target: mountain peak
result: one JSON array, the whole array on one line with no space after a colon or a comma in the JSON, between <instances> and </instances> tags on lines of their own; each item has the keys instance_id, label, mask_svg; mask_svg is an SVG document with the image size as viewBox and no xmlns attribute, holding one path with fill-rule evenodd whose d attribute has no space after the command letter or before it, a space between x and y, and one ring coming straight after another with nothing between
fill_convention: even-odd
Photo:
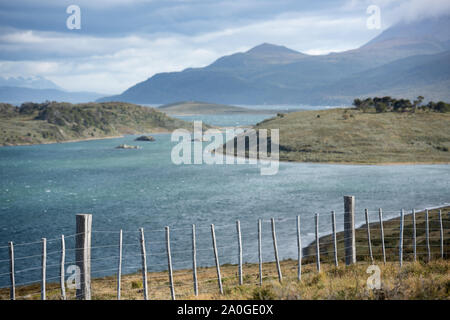
<instances>
[{"instance_id":1,"label":"mountain peak","mask_svg":"<svg viewBox=\"0 0 450 320\"><path fill-rule=\"evenodd\" d=\"M261 44L256 46L246 52L248 54L261 54L265 55L269 54L273 55L274 54L301 54L301 53L294 50L288 48L284 46L276 45L268 43L263 43Z\"/></svg>"}]
</instances>

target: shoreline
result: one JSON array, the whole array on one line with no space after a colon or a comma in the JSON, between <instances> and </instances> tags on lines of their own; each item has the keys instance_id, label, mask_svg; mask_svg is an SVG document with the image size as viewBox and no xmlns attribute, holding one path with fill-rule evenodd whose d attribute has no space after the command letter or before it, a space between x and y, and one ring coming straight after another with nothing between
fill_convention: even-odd
<instances>
[{"instance_id":1,"label":"shoreline","mask_svg":"<svg viewBox=\"0 0 450 320\"><path fill-rule=\"evenodd\" d=\"M0 145L0 148L5 147L27 146L40 145L58 144L71 143L87 141L102 140L113 139L118 138L122 138L128 135L141 135L150 134L169 133L171 132L166 130L163 130L159 131L148 132L138 133L133 133L125 134L110 136L101 137L83 138L75 139L60 141L56 141L37 143L23 143L8 145Z\"/></svg>"},{"instance_id":2,"label":"shoreline","mask_svg":"<svg viewBox=\"0 0 450 320\"><path fill-rule=\"evenodd\" d=\"M450 162L390 162L372 163L350 162L330 162L326 161L318 162L320 161L314 162L300 161L278 160L279 164L280 163L291 164L307 164L330 165L342 165L365 166L393 166L406 165L410 166L419 165L450 165ZM244 158L239 156L222 152L220 150L223 145L218 148L211 151L212 152L219 153L226 157L240 158L240 159ZM265 159L256 159L258 161L262 161L264 162L277 161L277 160ZM251 156L251 160L256 158ZM246 157L243 159L250 159Z\"/></svg>"}]
</instances>

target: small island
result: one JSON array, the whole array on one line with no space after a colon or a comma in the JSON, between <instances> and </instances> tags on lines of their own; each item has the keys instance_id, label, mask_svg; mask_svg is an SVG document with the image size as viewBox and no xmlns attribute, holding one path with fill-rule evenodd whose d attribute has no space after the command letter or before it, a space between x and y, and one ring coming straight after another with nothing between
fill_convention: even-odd
<instances>
[{"instance_id":1,"label":"small island","mask_svg":"<svg viewBox=\"0 0 450 320\"><path fill-rule=\"evenodd\" d=\"M118 146L117 145L116 149L141 149L141 147L140 146L136 146L124 144L122 144Z\"/></svg>"},{"instance_id":2,"label":"small island","mask_svg":"<svg viewBox=\"0 0 450 320\"><path fill-rule=\"evenodd\" d=\"M134 141L140 141L151 142L155 141L155 138L152 136L148 136L142 135L144 136L141 136L135 139Z\"/></svg>"}]
</instances>

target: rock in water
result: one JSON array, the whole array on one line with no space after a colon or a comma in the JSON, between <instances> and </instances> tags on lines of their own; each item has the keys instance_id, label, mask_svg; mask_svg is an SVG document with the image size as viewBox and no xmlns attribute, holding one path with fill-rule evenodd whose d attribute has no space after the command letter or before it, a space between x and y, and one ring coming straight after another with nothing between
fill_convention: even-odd
<instances>
[{"instance_id":1,"label":"rock in water","mask_svg":"<svg viewBox=\"0 0 450 320\"><path fill-rule=\"evenodd\" d=\"M135 141L148 141L150 142L155 141L155 138L151 136L141 136L137 138L136 137Z\"/></svg>"},{"instance_id":2,"label":"rock in water","mask_svg":"<svg viewBox=\"0 0 450 320\"><path fill-rule=\"evenodd\" d=\"M116 149L140 149L142 148L138 146L134 146L125 144L122 144L118 146L117 145Z\"/></svg>"}]
</instances>

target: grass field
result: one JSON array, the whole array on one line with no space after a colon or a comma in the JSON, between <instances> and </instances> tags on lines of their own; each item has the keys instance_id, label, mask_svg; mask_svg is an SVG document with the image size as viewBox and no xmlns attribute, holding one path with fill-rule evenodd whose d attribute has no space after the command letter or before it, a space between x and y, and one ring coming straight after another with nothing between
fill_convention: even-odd
<instances>
[{"instance_id":1,"label":"grass field","mask_svg":"<svg viewBox=\"0 0 450 320\"><path fill-rule=\"evenodd\" d=\"M281 115L264 121L256 125L254 129L280 129L280 160L287 161L374 164L409 163L450 163L450 113L442 113L421 111L416 113L406 112L366 113L353 109L329 109L331 110L297 112Z\"/></svg>"},{"instance_id":2,"label":"grass field","mask_svg":"<svg viewBox=\"0 0 450 320\"><path fill-rule=\"evenodd\" d=\"M198 268L199 296L193 294L192 270L178 270L174 272L175 291L178 299L450 299L450 291L450 221L448 215L450 207L443 208L445 259L440 259L440 236L437 210L431 210L429 217L432 261L428 263L424 235L424 212L416 213L417 227L417 262L412 262L412 216L405 216L404 247L404 266L400 269L398 261L399 218L384 222L387 263L383 263L381 252L378 223L370 223L374 258L381 271L381 290L371 290L367 288L366 282L369 275L366 271L369 265L367 235L365 225L356 231L357 264L345 267L343 259L343 233L337 233L339 266L334 266L332 243L330 235L320 238L321 248L321 273L316 273L315 244L311 244L304 249L304 257L302 263L302 281L297 280L298 263L294 260L281 261L281 268L283 275L283 283L279 284L275 262L263 262L263 287L259 286L259 264L243 264L244 285L238 286L238 270L236 265L221 265L224 290L224 295L219 294L215 267ZM149 299L171 299L167 272L148 273ZM122 276L122 299L143 299L142 278L141 272ZM92 284L93 299L116 299L116 276L93 279ZM40 299L40 284L16 288L16 296L22 299ZM47 285L47 299L60 299L60 291L59 284L51 283ZM0 299L9 299L9 289L0 289ZM74 290L68 290L68 298L74 299L75 294Z\"/></svg>"}]
</instances>

